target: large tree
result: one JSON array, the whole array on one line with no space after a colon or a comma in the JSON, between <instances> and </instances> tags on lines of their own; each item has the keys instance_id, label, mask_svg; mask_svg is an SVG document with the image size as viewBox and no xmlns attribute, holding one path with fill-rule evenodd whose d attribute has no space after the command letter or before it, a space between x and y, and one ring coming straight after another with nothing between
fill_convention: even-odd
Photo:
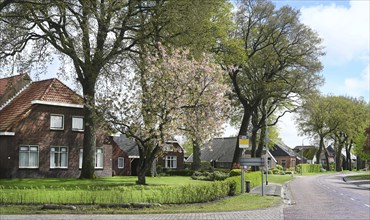
<instances>
[{"instance_id":1,"label":"large tree","mask_svg":"<svg viewBox=\"0 0 370 220\"><path fill-rule=\"evenodd\" d=\"M299 21L299 11L286 6L276 9L274 5L271 1L259 0L241 0L237 6L235 20L237 28L233 34L235 38L242 42L243 60L235 60L225 64L229 72L230 81L232 85L234 93L233 97L237 106L241 108L241 124L239 130L239 135L246 135L253 112L256 112L261 105L265 112L260 119L264 120L268 114L267 109L273 110L278 106L285 106L289 99L293 104L298 98L314 91L321 82L321 78L318 74L322 67L319 58L323 53L320 45L321 41L317 34ZM233 162L239 162L241 152L237 142ZM292 111L289 107L286 111Z\"/></svg>"},{"instance_id":2,"label":"large tree","mask_svg":"<svg viewBox=\"0 0 370 220\"><path fill-rule=\"evenodd\" d=\"M31 0L27 1L1 1L0 24L2 33L0 37L0 61L12 61L20 55L25 53L27 60L21 60L22 64L37 62L46 63L48 55L57 54L67 66L72 65L72 75L82 87L84 102L84 121L85 125L83 149L83 161L81 178L94 178L94 157L96 145L96 119L95 102L96 88L99 80L104 81L106 77L114 79L114 74L124 74L129 75L128 65L132 64L131 59L138 59L139 55L147 52L141 50L143 44L147 46L152 42L164 42L193 44L195 36L202 34L198 31L203 27L213 27L203 23L209 22L210 10L216 10L212 1L142 0L126 0L122 1L108 0L55 0L46 1ZM225 0L218 0L216 5L223 4ZM201 45L207 45L200 43L203 41L196 41ZM26 51L32 55L27 57ZM32 65L23 65L28 68Z\"/></svg>"}]
</instances>

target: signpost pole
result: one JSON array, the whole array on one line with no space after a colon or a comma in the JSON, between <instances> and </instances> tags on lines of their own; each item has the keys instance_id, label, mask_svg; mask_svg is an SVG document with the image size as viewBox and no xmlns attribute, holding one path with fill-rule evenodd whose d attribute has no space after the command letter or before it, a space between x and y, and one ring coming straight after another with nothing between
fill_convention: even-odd
<instances>
[{"instance_id":1,"label":"signpost pole","mask_svg":"<svg viewBox=\"0 0 370 220\"><path fill-rule=\"evenodd\" d=\"M245 188L244 184L245 180L244 182L245 176L244 169L242 168L245 168L241 166L241 193L244 194L245 192Z\"/></svg>"},{"instance_id":2,"label":"signpost pole","mask_svg":"<svg viewBox=\"0 0 370 220\"><path fill-rule=\"evenodd\" d=\"M262 166L261 170L262 182L262 189L261 187L262 191L260 192L262 192L262 196L264 196L264 174L263 173L264 169Z\"/></svg>"}]
</instances>

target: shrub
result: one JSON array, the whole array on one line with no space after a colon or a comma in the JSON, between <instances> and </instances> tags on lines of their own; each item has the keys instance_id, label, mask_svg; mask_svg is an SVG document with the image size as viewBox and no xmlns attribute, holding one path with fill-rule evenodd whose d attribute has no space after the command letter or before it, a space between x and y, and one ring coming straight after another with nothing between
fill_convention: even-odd
<instances>
[{"instance_id":1,"label":"shrub","mask_svg":"<svg viewBox=\"0 0 370 220\"><path fill-rule=\"evenodd\" d=\"M285 171L281 170L279 172L280 175L285 175Z\"/></svg>"},{"instance_id":2,"label":"shrub","mask_svg":"<svg viewBox=\"0 0 370 220\"><path fill-rule=\"evenodd\" d=\"M281 165L277 164L276 164L275 168L279 170L283 170L283 167Z\"/></svg>"},{"instance_id":3,"label":"shrub","mask_svg":"<svg viewBox=\"0 0 370 220\"><path fill-rule=\"evenodd\" d=\"M285 171L285 174L290 174L290 175L294 174L294 171Z\"/></svg>"},{"instance_id":4,"label":"shrub","mask_svg":"<svg viewBox=\"0 0 370 220\"><path fill-rule=\"evenodd\" d=\"M219 181L224 180L228 177L229 177L229 173L222 172L220 171L214 171L214 180L215 180Z\"/></svg>"},{"instance_id":5,"label":"shrub","mask_svg":"<svg viewBox=\"0 0 370 220\"><path fill-rule=\"evenodd\" d=\"M206 161L201 161L201 166L200 170L204 171L208 170L212 170L215 169L211 166L210 162Z\"/></svg>"},{"instance_id":6,"label":"shrub","mask_svg":"<svg viewBox=\"0 0 370 220\"><path fill-rule=\"evenodd\" d=\"M232 169L230 172L229 176L231 177L236 176L241 176L241 169Z\"/></svg>"},{"instance_id":7,"label":"shrub","mask_svg":"<svg viewBox=\"0 0 370 220\"><path fill-rule=\"evenodd\" d=\"M167 174L170 176L192 176L194 172L193 170L167 170L166 173Z\"/></svg>"},{"instance_id":8,"label":"shrub","mask_svg":"<svg viewBox=\"0 0 370 220\"><path fill-rule=\"evenodd\" d=\"M280 170L276 168L274 168L271 170L273 174L278 174Z\"/></svg>"},{"instance_id":9,"label":"shrub","mask_svg":"<svg viewBox=\"0 0 370 220\"><path fill-rule=\"evenodd\" d=\"M222 172L218 171L212 171L214 172L208 171L203 172L197 171L191 176L192 179L197 180L202 180L213 181L218 180L216 181L225 180L228 176L229 178L229 174L227 173Z\"/></svg>"}]
</instances>

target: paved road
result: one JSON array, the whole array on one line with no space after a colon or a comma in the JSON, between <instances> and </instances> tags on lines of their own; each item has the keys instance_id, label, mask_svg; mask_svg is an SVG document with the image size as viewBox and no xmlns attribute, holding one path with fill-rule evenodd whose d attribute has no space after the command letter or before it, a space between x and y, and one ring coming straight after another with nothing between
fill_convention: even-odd
<instances>
[{"instance_id":1,"label":"paved road","mask_svg":"<svg viewBox=\"0 0 370 220\"><path fill-rule=\"evenodd\" d=\"M363 219L370 220L370 188L356 185L352 183L343 181L344 174L331 174L327 175L313 176L298 177L293 181L288 184L288 188L291 194L293 205L286 206L284 209L284 220L310 219L354 219L358 220Z\"/></svg>"}]
</instances>

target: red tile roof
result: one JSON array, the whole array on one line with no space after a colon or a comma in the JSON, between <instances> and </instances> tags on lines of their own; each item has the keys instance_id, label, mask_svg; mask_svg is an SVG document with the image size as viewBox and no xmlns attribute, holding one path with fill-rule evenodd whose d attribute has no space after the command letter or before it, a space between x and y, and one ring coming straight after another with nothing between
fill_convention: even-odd
<instances>
[{"instance_id":1,"label":"red tile roof","mask_svg":"<svg viewBox=\"0 0 370 220\"><path fill-rule=\"evenodd\" d=\"M11 86L16 84L16 82L20 80L27 75L25 74L20 74L15 76L4 78L0 78L0 98L5 94L6 90L10 88Z\"/></svg>"},{"instance_id":2,"label":"red tile roof","mask_svg":"<svg viewBox=\"0 0 370 220\"><path fill-rule=\"evenodd\" d=\"M31 104L32 101L36 100L61 103L68 104L82 104L82 98L77 94L57 79L50 79L41 81L33 82L22 92L16 97L7 105L2 109L0 109L0 131L11 131L12 127L20 120L27 116L30 111L34 105Z\"/></svg>"}]
</instances>

